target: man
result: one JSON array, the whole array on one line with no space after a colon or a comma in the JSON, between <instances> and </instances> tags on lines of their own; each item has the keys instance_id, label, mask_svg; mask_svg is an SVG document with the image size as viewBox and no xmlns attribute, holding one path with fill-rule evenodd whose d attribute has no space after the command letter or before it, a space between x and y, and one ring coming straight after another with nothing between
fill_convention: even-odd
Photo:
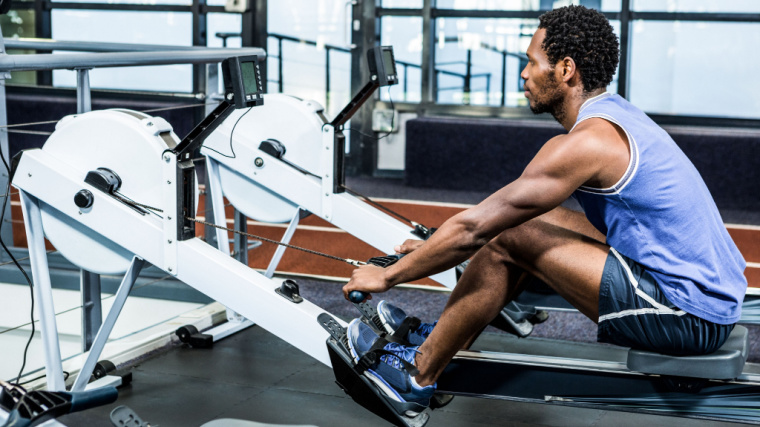
<instances>
[{"instance_id":1,"label":"man","mask_svg":"<svg viewBox=\"0 0 760 427\"><path fill-rule=\"evenodd\" d=\"M722 346L738 318L747 284L743 274L745 262L727 232L707 188L695 168L667 134L639 110L620 97L604 92L615 71L619 57L618 40L607 20L600 13L580 6L569 6L545 13L527 51L529 61L520 76L525 80L525 94L534 113L549 112L569 132L547 141L519 178L475 206L447 220L427 242L408 241L396 249L407 256L386 269L368 265L355 270L344 291L384 292L396 284L412 281L452 267L472 257L436 326L424 324L408 336L421 343L418 348L387 344L387 353L367 374L389 395L401 401L415 402L424 408L435 390L435 381L458 350L468 347L505 304L517 296L526 275L537 276L598 325L598 341L674 355L706 354ZM369 350L377 337L364 323L353 321L348 330L351 349L357 359ZM386 305L378 308L392 328L403 315L402 311ZM571 195L578 200L586 215L558 207Z\"/></svg>"}]
</instances>

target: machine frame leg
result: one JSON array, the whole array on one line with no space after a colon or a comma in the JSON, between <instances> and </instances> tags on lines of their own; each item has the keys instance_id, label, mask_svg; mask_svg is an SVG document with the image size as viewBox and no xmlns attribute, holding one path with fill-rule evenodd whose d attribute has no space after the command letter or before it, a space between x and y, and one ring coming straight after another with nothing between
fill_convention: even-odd
<instances>
[{"instance_id":1,"label":"machine frame leg","mask_svg":"<svg viewBox=\"0 0 760 427\"><path fill-rule=\"evenodd\" d=\"M39 200L23 190L19 190L26 232L31 265L34 294L38 304L38 312L40 316L41 332L45 353L45 360L47 385L48 391L65 391L65 383L63 373L59 339L53 299L49 268L45 248L44 235Z\"/></svg>"},{"instance_id":2,"label":"machine frame leg","mask_svg":"<svg viewBox=\"0 0 760 427\"><path fill-rule=\"evenodd\" d=\"M217 226L227 227L226 221L226 217L219 167L219 163L213 159L206 157L207 175L207 179L209 186L206 191L207 200L211 199L214 221ZM227 336L254 325L254 323L236 312L227 308L226 312L227 322L217 326L205 332L205 334L213 336L213 341L217 341ZM227 231L219 229L215 229L216 233L217 247L225 254L230 255L230 242Z\"/></svg>"},{"instance_id":3,"label":"machine frame leg","mask_svg":"<svg viewBox=\"0 0 760 427\"><path fill-rule=\"evenodd\" d=\"M130 292L145 262L144 260L135 256L123 278L115 297L114 302L103 324L99 330L84 364L81 369L72 388L74 392L83 391L88 382L98 360Z\"/></svg>"},{"instance_id":4,"label":"machine frame leg","mask_svg":"<svg viewBox=\"0 0 760 427\"><path fill-rule=\"evenodd\" d=\"M301 209L299 206L295 211L295 212L281 240L282 243L288 244L290 241L298 225L300 220ZM286 248L285 246L278 246L264 275L268 278L272 278L277 267L283 255Z\"/></svg>"}]
</instances>

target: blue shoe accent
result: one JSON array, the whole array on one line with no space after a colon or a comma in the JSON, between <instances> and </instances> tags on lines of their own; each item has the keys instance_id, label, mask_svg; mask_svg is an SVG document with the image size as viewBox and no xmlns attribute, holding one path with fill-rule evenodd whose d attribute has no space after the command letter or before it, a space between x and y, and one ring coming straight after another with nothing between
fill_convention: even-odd
<instances>
[{"instance_id":1,"label":"blue shoe accent","mask_svg":"<svg viewBox=\"0 0 760 427\"><path fill-rule=\"evenodd\" d=\"M382 349L392 354L384 354L363 373L369 379L390 398L400 402L411 402L422 406L421 410L429 406L431 398L435 391L435 385L420 387L412 382L412 378L407 371L404 364L401 360L413 365L415 356L418 351L418 347L409 347L394 343L387 343ZM380 338L374 330L359 319L354 319L347 327L349 349L354 362L358 363L362 356L371 350L376 341Z\"/></svg>"},{"instance_id":2,"label":"blue shoe accent","mask_svg":"<svg viewBox=\"0 0 760 427\"><path fill-rule=\"evenodd\" d=\"M380 319L386 332L393 335L402 325L407 316L403 310L383 300L377 305L377 311ZM426 323L422 323L415 329L410 331L402 338L414 345L419 346L425 341L432 331L437 322L432 324Z\"/></svg>"}]
</instances>

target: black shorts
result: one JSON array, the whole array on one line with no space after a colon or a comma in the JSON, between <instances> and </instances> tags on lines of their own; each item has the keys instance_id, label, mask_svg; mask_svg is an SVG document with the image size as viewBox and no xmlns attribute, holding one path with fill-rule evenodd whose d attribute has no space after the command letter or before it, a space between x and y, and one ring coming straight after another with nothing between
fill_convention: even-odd
<instances>
[{"instance_id":1,"label":"black shorts","mask_svg":"<svg viewBox=\"0 0 760 427\"><path fill-rule=\"evenodd\" d=\"M735 325L721 325L697 317L679 309L669 302L647 270L642 266L611 248L606 261L600 287L599 304L598 341L601 342L677 356L707 354L716 351L725 342Z\"/></svg>"}]
</instances>

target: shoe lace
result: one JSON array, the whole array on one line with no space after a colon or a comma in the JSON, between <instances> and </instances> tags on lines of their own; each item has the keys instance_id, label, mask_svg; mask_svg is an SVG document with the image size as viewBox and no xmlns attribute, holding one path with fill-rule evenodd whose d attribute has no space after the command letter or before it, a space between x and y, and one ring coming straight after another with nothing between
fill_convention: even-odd
<instances>
[{"instance_id":1,"label":"shoe lace","mask_svg":"<svg viewBox=\"0 0 760 427\"><path fill-rule=\"evenodd\" d=\"M383 349L394 354L387 354L380 357L380 360L388 364L397 369L401 369L405 367L401 361L403 360L414 365L414 359L416 354L419 353L418 347L409 347L396 343L388 343Z\"/></svg>"},{"instance_id":2,"label":"shoe lace","mask_svg":"<svg viewBox=\"0 0 760 427\"><path fill-rule=\"evenodd\" d=\"M437 320L436 322L432 324L428 323L421 323L418 327L414 332L418 334L424 338L427 338L431 333L437 323Z\"/></svg>"}]
</instances>

